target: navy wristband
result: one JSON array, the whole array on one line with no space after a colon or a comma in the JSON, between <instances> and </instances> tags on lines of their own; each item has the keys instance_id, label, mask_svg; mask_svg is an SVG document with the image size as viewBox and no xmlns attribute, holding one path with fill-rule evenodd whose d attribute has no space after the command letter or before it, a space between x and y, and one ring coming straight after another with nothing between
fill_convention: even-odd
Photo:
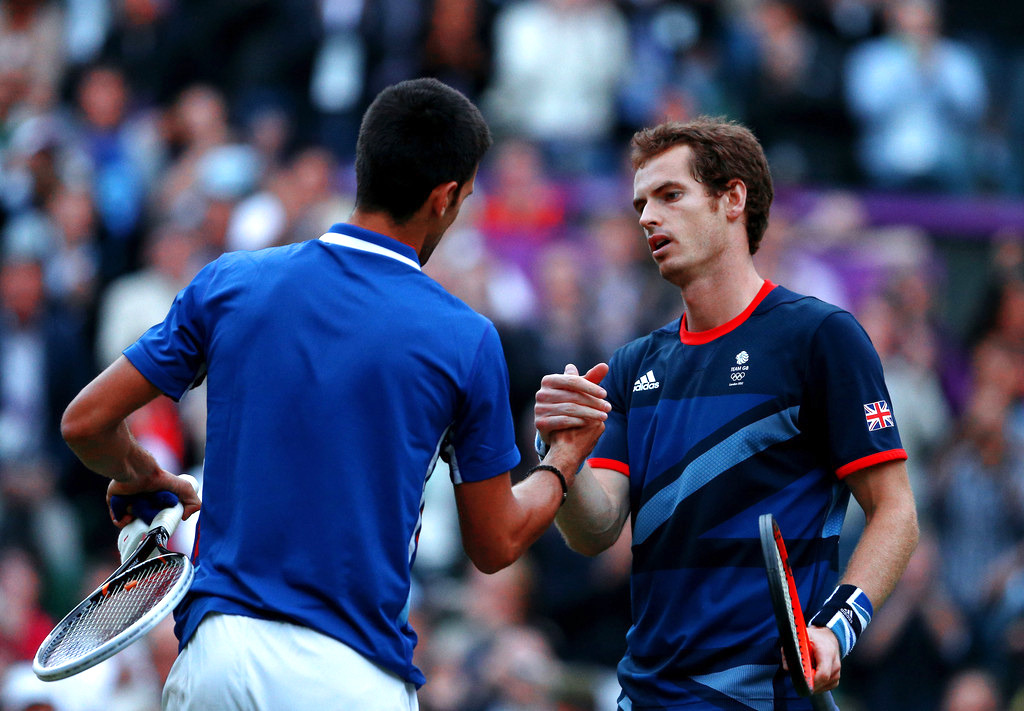
<instances>
[{"instance_id":1,"label":"navy wristband","mask_svg":"<svg viewBox=\"0 0 1024 711\"><path fill-rule=\"evenodd\" d=\"M858 638L870 622L873 614L873 607L867 595L859 588L849 583L838 586L822 607L809 622L812 626L829 628L839 641L841 656L845 658L853 648Z\"/></svg>"}]
</instances>

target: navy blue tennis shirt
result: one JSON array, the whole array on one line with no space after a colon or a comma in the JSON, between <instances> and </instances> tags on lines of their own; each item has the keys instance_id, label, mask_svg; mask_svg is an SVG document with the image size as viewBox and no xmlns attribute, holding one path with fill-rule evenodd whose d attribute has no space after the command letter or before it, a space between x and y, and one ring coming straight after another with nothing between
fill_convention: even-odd
<instances>
[{"instance_id":1,"label":"navy blue tennis shirt","mask_svg":"<svg viewBox=\"0 0 1024 711\"><path fill-rule=\"evenodd\" d=\"M508 400L509 378L497 332L492 324L422 273L415 251L395 239L340 223L318 240L253 252L229 252L205 267L176 299L167 316L124 352L127 358L155 386L177 401L206 371L208 409L203 508L194 558L197 575L188 596L175 612L176 632L183 648L206 613L217 612L280 620L307 626L343 642L367 658L419 686L425 679L411 661L416 636L409 624L410 573L419 535L425 483L444 447L449 451L454 483L483 480L503 473L520 462Z\"/></svg>"},{"instance_id":2,"label":"navy blue tennis shirt","mask_svg":"<svg viewBox=\"0 0 1024 711\"><path fill-rule=\"evenodd\" d=\"M809 611L819 608L838 581L838 539L851 493L843 477L877 463L905 459L879 359L866 333L847 311L767 282L744 312L715 330L696 333L685 331L685 317L623 347L612 356L604 383L613 408L603 434L589 461L591 466L616 470L630 478L633 564L631 580L632 625L619 669L623 709L741 708L809 708L780 668L780 649L760 547L758 516L773 512L785 536L801 600Z\"/></svg>"}]
</instances>

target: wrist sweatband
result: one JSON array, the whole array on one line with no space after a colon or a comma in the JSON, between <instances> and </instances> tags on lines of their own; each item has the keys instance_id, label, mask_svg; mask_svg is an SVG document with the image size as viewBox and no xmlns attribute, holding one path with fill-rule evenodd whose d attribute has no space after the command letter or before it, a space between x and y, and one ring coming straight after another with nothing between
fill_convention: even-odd
<instances>
[{"instance_id":1,"label":"wrist sweatband","mask_svg":"<svg viewBox=\"0 0 1024 711\"><path fill-rule=\"evenodd\" d=\"M528 478L536 471L541 470L549 471L555 474L559 481L562 491L562 499L560 503L560 506L564 504L568 494L568 488L566 480L564 476L558 468L550 465L538 464L528 470L526 478Z\"/></svg>"},{"instance_id":2,"label":"wrist sweatband","mask_svg":"<svg viewBox=\"0 0 1024 711\"><path fill-rule=\"evenodd\" d=\"M841 656L845 658L852 649L860 635L870 622L873 612L873 607L867 595L859 588L849 583L838 586L819 611L811 619L810 624L817 627L824 627L830 629L839 641Z\"/></svg>"},{"instance_id":3,"label":"wrist sweatband","mask_svg":"<svg viewBox=\"0 0 1024 711\"><path fill-rule=\"evenodd\" d=\"M538 456L538 458L542 460L547 454L549 450L549 445L543 441L539 431L536 431L535 438L535 450Z\"/></svg>"}]
</instances>

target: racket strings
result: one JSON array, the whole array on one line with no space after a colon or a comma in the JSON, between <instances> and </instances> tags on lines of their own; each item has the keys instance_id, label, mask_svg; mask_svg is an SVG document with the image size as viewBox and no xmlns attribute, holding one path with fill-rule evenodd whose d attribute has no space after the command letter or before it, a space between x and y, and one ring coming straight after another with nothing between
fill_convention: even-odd
<instances>
[{"instance_id":1,"label":"racket strings","mask_svg":"<svg viewBox=\"0 0 1024 711\"><path fill-rule=\"evenodd\" d=\"M132 568L106 584L96 593L76 616L69 620L53 638L47 649L40 652L39 661L45 666L58 666L84 656L128 629L161 603L167 594L186 573L187 559L182 556L160 556Z\"/></svg>"}]
</instances>

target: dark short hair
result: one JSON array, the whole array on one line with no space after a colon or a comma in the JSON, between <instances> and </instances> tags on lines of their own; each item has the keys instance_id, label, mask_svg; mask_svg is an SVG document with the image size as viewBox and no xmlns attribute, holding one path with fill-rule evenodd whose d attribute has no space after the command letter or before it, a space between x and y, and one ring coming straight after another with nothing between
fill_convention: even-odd
<instances>
[{"instance_id":1,"label":"dark short hair","mask_svg":"<svg viewBox=\"0 0 1024 711\"><path fill-rule=\"evenodd\" d=\"M490 131L478 108L460 92L435 79L421 78L401 82L386 88L375 98L363 117L356 147L356 204L362 210L387 213L397 224L406 221L419 209L435 187L454 180L460 186L469 181L492 140Z\"/></svg>"},{"instance_id":2,"label":"dark short hair","mask_svg":"<svg viewBox=\"0 0 1024 711\"><path fill-rule=\"evenodd\" d=\"M741 180L748 190L745 210L749 253L756 253L766 230L774 191L768 163L761 145L750 130L735 122L719 118L702 117L688 122L668 122L637 132L631 140L631 158L634 170L640 168L652 158L677 145L688 145L693 152L692 177L704 185L710 195L717 197L727 191L729 182L735 179Z\"/></svg>"}]
</instances>

